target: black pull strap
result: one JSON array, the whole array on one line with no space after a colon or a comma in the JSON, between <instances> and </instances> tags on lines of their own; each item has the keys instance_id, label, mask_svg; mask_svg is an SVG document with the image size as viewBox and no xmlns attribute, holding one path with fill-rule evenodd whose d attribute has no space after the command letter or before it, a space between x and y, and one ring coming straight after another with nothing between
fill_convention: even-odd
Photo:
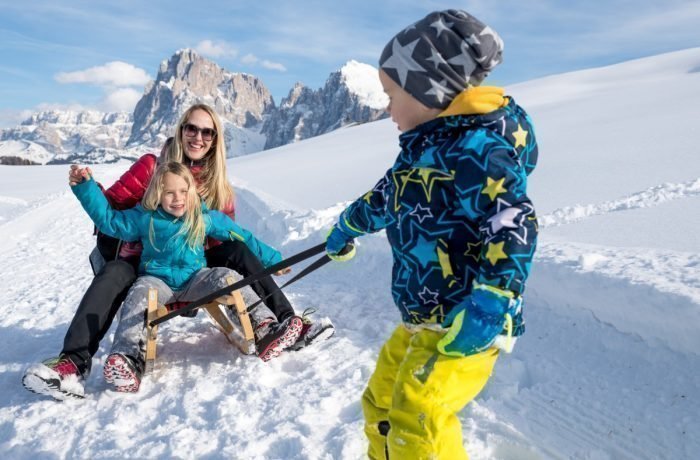
<instances>
[{"instance_id":1,"label":"black pull strap","mask_svg":"<svg viewBox=\"0 0 700 460\"><path fill-rule=\"evenodd\" d=\"M250 312L263 302L276 293L295 282L321 267L331 261L330 257L328 255L324 255L312 263L303 270L298 274L288 281L283 285L277 288L263 297L247 308L247 311Z\"/></svg>"},{"instance_id":2,"label":"black pull strap","mask_svg":"<svg viewBox=\"0 0 700 460\"><path fill-rule=\"evenodd\" d=\"M217 290L208 295L190 303L183 308L170 312L165 315L149 323L151 327L155 326L175 317L183 315L222 296L227 295L236 290L240 289L258 281L261 279L309 258L324 251L326 245L325 242L305 250L244 279L240 280L232 285Z\"/></svg>"}]
</instances>

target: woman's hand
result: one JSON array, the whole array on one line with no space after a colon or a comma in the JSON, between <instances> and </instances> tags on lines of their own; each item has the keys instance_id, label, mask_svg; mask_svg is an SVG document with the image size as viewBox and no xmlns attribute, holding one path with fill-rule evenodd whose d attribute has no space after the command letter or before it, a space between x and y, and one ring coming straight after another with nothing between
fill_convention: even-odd
<instances>
[{"instance_id":1,"label":"woman's hand","mask_svg":"<svg viewBox=\"0 0 700 460\"><path fill-rule=\"evenodd\" d=\"M92 175L92 170L88 167L82 168L77 165L71 165L69 172L69 185L74 186L80 183L84 180L88 180Z\"/></svg>"},{"instance_id":2,"label":"woman's hand","mask_svg":"<svg viewBox=\"0 0 700 460\"><path fill-rule=\"evenodd\" d=\"M293 270L289 267L282 269L274 273L275 276L279 276L287 274L291 272Z\"/></svg>"}]
</instances>

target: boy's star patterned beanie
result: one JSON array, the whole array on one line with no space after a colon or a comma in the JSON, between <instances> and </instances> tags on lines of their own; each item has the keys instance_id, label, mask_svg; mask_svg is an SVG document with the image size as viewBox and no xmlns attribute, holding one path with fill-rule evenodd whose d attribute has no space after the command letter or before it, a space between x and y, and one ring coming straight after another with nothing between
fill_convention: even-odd
<instances>
[{"instance_id":1,"label":"boy's star patterned beanie","mask_svg":"<svg viewBox=\"0 0 700 460\"><path fill-rule=\"evenodd\" d=\"M382 52L378 66L393 80L412 96L428 107L443 109L447 107L454 97L471 85L479 85L492 69L502 62L503 42L495 31L464 11L451 9L429 13L426 17L407 27L390 40Z\"/></svg>"}]
</instances>

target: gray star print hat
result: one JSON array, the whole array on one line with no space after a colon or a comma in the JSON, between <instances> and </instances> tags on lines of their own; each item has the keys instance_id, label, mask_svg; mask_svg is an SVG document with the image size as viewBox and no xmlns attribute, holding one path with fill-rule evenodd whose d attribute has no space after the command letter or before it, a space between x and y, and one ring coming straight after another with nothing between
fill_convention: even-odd
<instances>
[{"instance_id":1,"label":"gray star print hat","mask_svg":"<svg viewBox=\"0 0 700 460\"><path fill-rule=\"evenodd\" d=\"M495 31L464 11L451 9L433 12L417 22L407 27L390 40L382 52L378 65L393 80L415 98L428 107L443 109L447 107L454 97L471 85L479 85L492 69L502 61L503 42Z\"/></svg>"}]
</instances>

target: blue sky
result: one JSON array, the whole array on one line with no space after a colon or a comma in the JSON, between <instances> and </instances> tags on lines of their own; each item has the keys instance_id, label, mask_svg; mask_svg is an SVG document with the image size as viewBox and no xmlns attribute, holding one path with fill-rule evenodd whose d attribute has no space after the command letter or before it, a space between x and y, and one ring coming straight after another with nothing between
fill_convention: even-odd
<instances>
[{"instance_id":1,"label":"blue sky","mask_svg":"<svg viewBox=\"0 0 700 460\"><path fill-rule=\"evenodd\" d=\"M228 70L250 73L261 78L278 104L297 80L315 89L322 86L329 74L351 58L374 65L384 45L395 33L434 9L463 8L495 29L505 41L504 63L488 78L491 83L505 85L556 73L609 64L700 45L700 0L609 0L571 1L552 0L402 1L397 0L353 1L312 0L202 1L93 1L0 0L0 126L10 126L31 111L46 108L86 108L102 110L132 109L148 80L155 77L160 63L180 48L193 48Z\"/></svg>"}]
</instances>

